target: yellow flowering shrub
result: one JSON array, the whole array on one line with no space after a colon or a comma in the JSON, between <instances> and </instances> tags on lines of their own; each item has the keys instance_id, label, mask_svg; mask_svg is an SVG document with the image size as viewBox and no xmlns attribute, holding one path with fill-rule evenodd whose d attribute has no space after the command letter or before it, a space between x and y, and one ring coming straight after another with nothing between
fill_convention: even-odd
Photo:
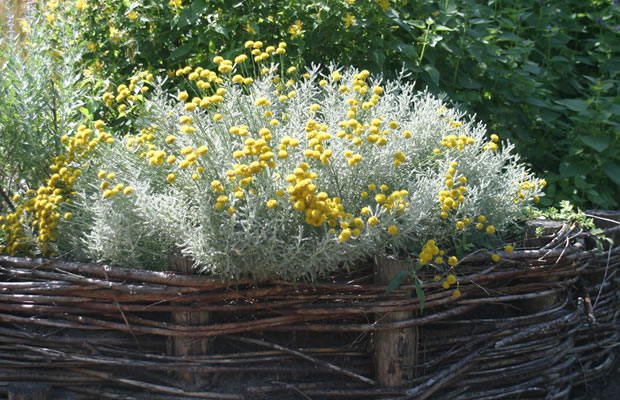
<instances>
[{"instance_id":1,"label":"yellow flowering shrub","mask_svg":"<svg viewBox=\"0 0 620 400\"><path fill-rule=\"evenodd\" d=\"M70 171L81 163L81 175L70 184L71 201L55 203L54 213L71 216L47 229L46 251L69 254L76 258L152 268L163 266L168 250L175 247L196 261L197 270L225 280L243 277L279 277L287 279L313 279L341 266L371 255L406 252L422 264L445 272L457 265L456 243L499 235L509 224L523 216L523 209L541 195L544 182L534 177L512 152L512 145L492 136L490 147L484 125L473 121L430 93L419 93L401 79L384 81L362 69L310 66L303 72L286 64L284 42L277 45L250 41L245 44L246 52L230 59L215 57L216 70L187 66L163 77L144 72L100 98L109 111L105 118L129 119L135 132L115 141L102 138L106 145L93 147L84 160L58 165ZM3 225L13 239L3 251L12 252L20 236L15 225L32 210L22 209ZM455 285L456 277L445 273L444 286ZM166 91L171 81L182 90ZM79 132L66 143L76 142ZM84 144L89 140L81 133Z\"/></svg>"}]
</instances>

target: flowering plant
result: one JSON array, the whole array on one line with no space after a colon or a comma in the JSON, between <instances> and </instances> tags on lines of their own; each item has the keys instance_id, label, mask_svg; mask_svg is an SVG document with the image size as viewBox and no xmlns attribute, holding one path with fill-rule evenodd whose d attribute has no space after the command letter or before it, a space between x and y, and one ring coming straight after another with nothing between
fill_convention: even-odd
<instances>
[{"instance_id":1,"label":"flowering plant","mask_svg":"<svg viewBox=\"0 0 620 400\"><path fill-rule=\"evenodd\" d=\"M424 92L418 93L402 79L386 80L352 68L310 66L303 72L285 65L286 43L270 47L257 40L245 43L247 52L229 60L215 56L216 70L188 67L177 70L174 78L160 77L144 72L101 97L110 111L103 119L79 126L76 132L61 138L67 153L56 158L48 185L28 194L17 212L5 218L3 228L10 236L2 251L15 253L33 246L46 253L69 254L72 259L85 259L152 268L165 265L166 249L176 248L194 260L199 271L224 279L275 277L290 279L311 279L370 255L405 252L414 255L418 263L444 271L457 264L456 243L469 242L480 246L523 216L523 209L541 196L545 182L534 177L512 152L513 147L495 135L486 136L485 126L452 109L441 99ZM119 140L106 131L106 121L122 118L134 133ZM180 91L168 94L166 79L177 79Z\"/></svg>"},{"instance_id":2,"label":"flowering plant","mask_svg":"<svg viewBox=\"0 0 620 400\"><path fill-rule=\"evenodd\" d=\"M91 83L83 74L79 62L82 52L78 44L78 32L75 26L73 8L55 4L53 18L44 13L49 10L28 0L22 19L12 15L5 2L0 3L0 10L8 14L0 20L0 26L4 27L4 18L8 28L4 33L0 28L0 161L0 211L6 206L11 207L7 194L38 186L47 179L49 158L63 150L59 138L73 124L82 118L82 111L87 105L86 93Z\"/></svg>"}]
</instances>

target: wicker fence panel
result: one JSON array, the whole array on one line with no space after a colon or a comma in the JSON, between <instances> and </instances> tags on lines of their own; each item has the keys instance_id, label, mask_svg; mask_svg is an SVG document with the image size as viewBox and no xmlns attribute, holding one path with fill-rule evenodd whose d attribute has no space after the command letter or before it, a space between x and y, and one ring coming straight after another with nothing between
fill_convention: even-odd
<instances>
[{"instance_id":1,"label":"wicker fence panel","mask_svg":"<svg viewBox=\"0 0 620 400\"><path fill-rule=\"evenodd\" d=\"M620 334L620 278L617 272L620 261L620 245L602 250L592 246L593 240L584 232L566 229L542 248L505 253L498 264L491 261L488 253L478 252L467 256L458 267L460 298L455 299L437 283L425 284L426 300L422 311L412 283L404 282L398 289L385 296L386 285L374 283L372 264L358 266L353 274L346 271L314 284L273 281L224 283L189 274L145 271L117 267L50 260L0 257L0 393L7 394L9 383L30 382L50 384L54 399L70 398L157 399L377 398L448 399L565 398L573 386L598 378L618 365ZM418 331L418 358L405 388L387 389L376 386L372 356L374 331L417 327ZM188 345L202 340L207 354L176 356L170 350L177 339ZM209 318L192 325L177 322L176 313L208 313ZM375 316L413 310L412 317L401 321L385 321Z\"/></svg>"}]
</instances>

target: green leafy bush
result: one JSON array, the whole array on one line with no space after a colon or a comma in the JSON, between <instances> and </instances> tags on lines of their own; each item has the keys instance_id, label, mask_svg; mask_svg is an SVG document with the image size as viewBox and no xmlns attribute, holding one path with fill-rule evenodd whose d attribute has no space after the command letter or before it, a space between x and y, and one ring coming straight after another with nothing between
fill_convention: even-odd
<instances>
[{"instance_id":1,"label":"green leafy bush","mask_svg":"<svg viewBox=\"0 0 620 400\"><path fill-rule=\"evenodd\" d=\"M342 265L370 255L404 253L443 273L456 264L459 250L465 245L496 246L529 204L538 200L545 182L534 177L513 152L513 146L494 135L488 140L485 127L429 93L418 92L403 78L388 81L352 68L310 66L304 74L293 66L271 63L285 52L286 43L268 47L261 42L246 42L247 51L229 60L216 56L217 71L189 67L174 75L187 90L172 94L166 91L165 78L144 72L102 96L111 117L130 120L135 133L117 141L101 121L78 127L74 134L62 138L66 152L55 159L53 180L26 199L19 211L6 217L3 227L9 236L4 252L36 251L69 255L70 259L84 259L154 268L164 266L167 250L176 247L194 260L201 271L222 279L277 277L288 279L314 279Z\"/></svg>"},{"instance_id":2,"label":"green leafy bush","mask_svg":"<svg viewBox=\"0 0 620 400\"><path fill-rule=\"evenodd\" d=\"M614 208L618 206L617 195L620 180L619 111L618 74L620 63L618 40L620 21L620 11L615 1L491 1L486 5L476 1L453 2L448 0L437 8L436 22L428 28L430 40L437 43L426 52L425 59L437 70L436 77L421 75L425 82L447 92L466 109L489 121L491 129L512 139L520 152L538 172L545 174L549 182L547 206L565 199L582 206ZM448 26L451 30L439 30L434 26Z\"/></svg>"}]
</instances>

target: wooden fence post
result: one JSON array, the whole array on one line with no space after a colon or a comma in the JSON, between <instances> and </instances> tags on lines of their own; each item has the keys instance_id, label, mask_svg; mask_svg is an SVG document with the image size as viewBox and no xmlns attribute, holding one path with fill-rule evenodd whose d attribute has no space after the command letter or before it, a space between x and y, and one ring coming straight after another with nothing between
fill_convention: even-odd
<instances>
[{"instance_id":1,"label":"wooden fence post","mask_svg":"<svg viewBox=\"0 0 620 400\"><path fill-rule=\"evenodd\" d=\"M551 242L555 234L562 229L564 223L560 221L548 220L533 220L531 221L526 221L526 230L524 240L524 247L530 247L541 248ZM522 308L528 314L533 314L552 307L558 303L560 296L557 292L548 295L525 300L522 301ZM546 284L553 283L556 278L544 277L532 278L531 282Z\"/></svg>"},{"instance_id":2,"label":"wooden fence post","mask_svg":"<svg viewBox=\"0 0 620 400\"><path fill-rule=\"evenodd\" d=\"M193 337L173 336L168 338L168 354L182 357L201 356L208 354L209 338ZM176 311L171 313L171 322L178 325L194 326L199 325L207 325L210 320L210 316L208 312L194 311ZM185 273L193 273L192 268L193 264L192 260L178 255L171 251L168 256L168 269L171 271ZM199 373L191 371L183 371L178 375L187 383L196 387L201 385L204 381L200 377ZM170 304L175 304L172 300Z\"/></svg>"},{"instance_id":3,"label":"wooden fence post","mask_svg":"<svg viewBox=\"0 0 620 400\"><path fill-rule=\"evenodd\" d=\"M374 336L375 340L375 380L380 387L402 387L406 385L408 380L413 378L415 365L417 358L417 344L418 336L417 327L376 331ZM406 268L400 261L383 257L376 260L376 283L389 283L396 273ZM406 320L415 317L415 311L398 311L382 314L377 314L375 319L381 323L385 323Z\"/></svg>"},{"instance_id":4,"label":"wooden fence post","mask_svg":"<svg viewBox=\"0 0 620 400\"><path fill-rule=\"evenodd\" d=\"M8 400L46 400L48 397L48 393L50 389L50 385L45 384L33 383L19 382L21 383L12 383L7 386L8 396Z\"/></svg>"}]
</instances>

